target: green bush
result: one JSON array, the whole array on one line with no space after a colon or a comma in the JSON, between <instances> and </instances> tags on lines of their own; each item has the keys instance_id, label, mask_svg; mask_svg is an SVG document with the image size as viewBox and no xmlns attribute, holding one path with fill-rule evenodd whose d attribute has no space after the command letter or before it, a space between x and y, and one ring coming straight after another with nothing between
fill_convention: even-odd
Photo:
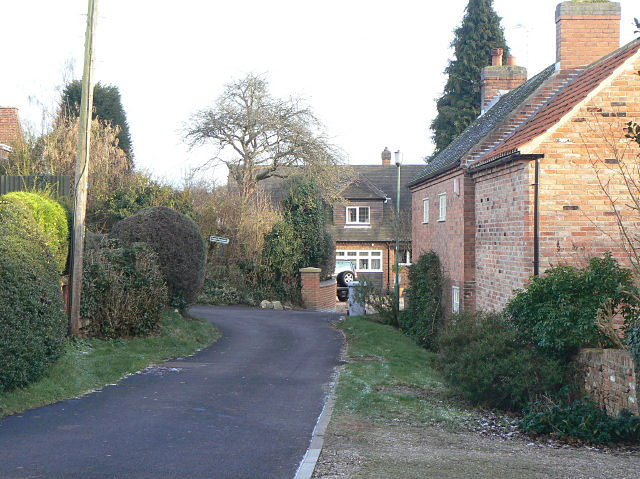
<instances>
[{"instance_id":1,"label":"green bush","mask_svg":"<svg viewBox=\"0 0 640 479\"><path fill-rule=\"evenodd\" d=\"M29 209L19 202L0 201L0 391L21 387L43 375L49 365L63 353L68 322L64 313L56 263Z\"/></svg>"},{"instance_id":2,"label":"green bush","mask_svg":"<svg viewBox=\"0 0 640 479\"><path fill-rule=\"evenodd\" d=\"M127 246L122 246L119 241L112 239L99 243L97 247L91 247L86 250L83 275L83 300L81 304L81 315L83 319L83 331L89 335L104 338L113 338L146 335L157 331L161 312L167 300L167 289L157 262L157 254L145 243L137 243Z\"/></svg>"},{"instance_id":3,"label":"green bush","mask_svg":"<svg viewBox=\"0 0 640 479\"><path fill-rule=\"evenodd\" d=\"M201 304L220 305L236 305L241 304L251 306L257 306L262 299L266 299L268 295L261 291L245 286L239 286L231 284L227 282L217 282L206 278L203 287L196 301Z\"/></svg>"},{"instance_id":4,"label":"green bush","mask_svg":"<svg viewBox=\"0 0 640 479\"><path fill-rule=\"evenodd\" d=\"M363 281L360 285L354 288L355 297L357 302L365 305L374 310L377 314L382 323L398 328L400 313L398 309L397 295L392 291L384 291L369 283Z\"/></svg>"},{"instance_id":5,"label":"green bush","mask_svg":"<svg viewBox=\"0 0 640 479\"><path fill-rule=\"evenodd\" d=\"M519 341L517 331L500 315L479 314L476 316L468 314L452 318L437 338L444 376L453 389L470 402L496 408L515 411L520 411L531 401L542 395L555 395L562 387L568 372L568 363L549 357L535 348Z\"/></svg>"},{"instance_id":6,"label":"green bush","mask_svg":"<svg viewBox=\"0 0 640 479\"><path fill-rule=\"evenodd\" d=\"M634 416L628 411L623 411L617 418L611 418L594 403L587 400L578 400L580 401L555 403L548 401L538 401L532 404L520 422L521 429L529 434L540 435L553 435L563 439L570 438L597 444L606 444L622 442L640 442L640 417Z\"/></svg>"},{"instance_id":7,"label":"green bush","mask_svg":"<svg viewBox=\"0 0 640 479\"><path fill-rule=\"evenodd\" d=\"M1 200L12 202L20 203L29 209L40 228L45 242L52 252L55 258L60 273L65 271L69 249L69 221L64 207L54 200L42 195L43 194L28 192L12 192L3 196Z\"/></svg>"},{"instance_id":8,"label":"green bush","mask_svg":"<svg viewBox=\"0 0 640 479\"><path fill-rule=\"evenodd\" d=\"M129 244L137 242L147 243L158 255L158 262L168 288L170 303L174 306L182 308L194 301L203 284L206 264L206 253L203 235L198 225L186 216L166 207L150 207L142 210L134 215L124 219L115 225L110 234L114 238L118 238Z\"/></svg>"},{"instance_id":9,"label":"green bush","mask_svg":"<svg viewBox=\"0 0 640 479\"><path fill-rule=\"evenodd\" d=\"M287 183L288 192L282 202L283 220L275 224L271 231L266 235L262 254L263 258L259 280L266 289L274 290L283 299L289 299L300 302L300 280L299 269L306 267L317 267L322 270L321 275L322 279L331 275L335 268L335 243L329 231L326 218L327 214L327 206L323 200L319 189L315 181L293 176Z\"/></svg>"},{"instance_id":10,"label":"green bush","mask_svg":"<svg viewBox=\"0 0 640 479\"><path fill-rule=\"evenodd\" d=\"M599 331L595 324L596 316L599 310L606 307L610 300L614 312L619 312L627 320L637 316L638 308L637 302L630 292L634 291L631 272L621 267L609 253L602 258L592 258L586 268L580 269L568 266L559 266L546 271L544 276L531 278L525 289L518 292L509 303L505 310L521 336L524 342L535 345L550 353L569 358L578 348L589 347L611 347L611 341Z\"/></svg>"},{"instance_id":11,"label":"green bush","mask_svg":"<svg viewBox=\"0 0 640 479\"><path fill-rule=\"evenodd\" d=\"M442 302L443 288L443 273L439 258L435 252L431 251L420 256L416 263L409 267L409 281L410 285L405 294L408 304L404 313L400 315L400 328L410 336L414 338L422 345L426 347L431 347L443 320Z\"/></svg>"}]
</instances>

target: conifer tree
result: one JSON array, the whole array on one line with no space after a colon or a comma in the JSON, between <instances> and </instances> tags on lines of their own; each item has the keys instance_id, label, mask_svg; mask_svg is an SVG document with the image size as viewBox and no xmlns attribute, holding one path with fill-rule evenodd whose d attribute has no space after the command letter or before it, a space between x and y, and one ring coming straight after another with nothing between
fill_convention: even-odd
<instances>
[{"instance_id":1,"label":"conifer tree","mask_svg":"<svg viewBox=\"0 0 640 479\"><path fill-rule=\"evenodd\" d=\"M455 31L455 36L451 46L455 49L455 58L451 60L445 71L448 76L443 95L437 101L437 116L431 125L432 135L436 148L434 155L446 148L465 128L477 118L480 113L480 89L482 68L491 64L491 48L504 48L505 59L509 56L508 49L499 17L493 7L493 0L469 0L462 23Z\"/></svg>"},{"instance_id":2,"label":"conifer tree","mask_svg":"<svg viewBox=\"0 0 640 479\"><path fill-rule=\"evenodd\" d=\"M94 87L93 106L94 110L93 115L93 119L97 118L105 122L108 122L115 126L119 127L120 131L118 135L118 145L126 153L130 166L132 166L133 156L130 133L126 113L122 104L121 97L118 87L111 85L104 85L97 83ZM80 81L74 80L67 85L62 94L61 104L63 113L78 117L80 108L81 99L82 85Z\"/></svg>"}]
</instances>

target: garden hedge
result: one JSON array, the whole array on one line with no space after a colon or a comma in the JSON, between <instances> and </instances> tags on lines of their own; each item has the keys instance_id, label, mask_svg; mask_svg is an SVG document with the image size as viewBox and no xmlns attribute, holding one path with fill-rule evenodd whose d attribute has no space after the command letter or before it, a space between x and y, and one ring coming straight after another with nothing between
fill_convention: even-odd
<instances>
[{"instance_id":1,"label":"garden hedge","mask_svg":"<svg viewBox=\"0 0 640 479\"><path fill-rule=\"evenodd\" d=\"M183 307L194 301L204 282L206 259L206 253L203 235L198 225L188 217L167 207L148 207L135 214L116 223L110 233L111 237L119 239L129 244L140 242L146 243L157 253L159 265L167 285L171 304L178 307Z\"/></svg>"},{"instance_id":2,"label":"garden hedge","mask_svg":"<svg viewBox=\"0 0 640 479\"><path fill-rule=\"evenodd\" d=\"M67 264L67 260L69 249L69 223L66 211L59 203L38 193L28 192L11 192L2 197L3 200L15 203L19 203L29 209L40 229L46 243L54 255L60 273L64 272Z\"/></svg>"},{"instance_id":3,"label":"garden hedge","mask_svg":"<svg viewBox=\"0 0 640 479\"><path fill-rule=\"evenodd\" d=\"M161 312L167 302L167 289L157 261L157 254L147 245L142 242L124 246L117 240L112 239L88 244L84 260L83 283L83 300L81 304L81 315L84 321L83 328L84 333L94 337L113 338L147 335L158 330Z\"/></svg>"},{"instance_id":4,"label":"garden hedge","mask_svg":"<svg viewBox=\"0 0 640 479\"><path fill-rule=\"evenodd\" d=\"M48 366L62 354L65 344L67 325L59 283L58 268L42 234L29 209L20 202L0 200L0 286L0 370L0 391L23 387L44 374Z\"/></svg>"}]
</instances>

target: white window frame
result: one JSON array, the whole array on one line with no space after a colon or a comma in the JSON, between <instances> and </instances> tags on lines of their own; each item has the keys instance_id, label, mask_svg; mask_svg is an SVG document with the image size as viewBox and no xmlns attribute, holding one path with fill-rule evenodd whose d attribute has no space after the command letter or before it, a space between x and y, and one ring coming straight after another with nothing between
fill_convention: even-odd
<instances>
[{"instance_id":1,"label":"white window frame","mask_svg":"<svg viewBox=\"0 0 640 479\"><path fill-rule=\"evenodd\" d=\"M430 209L430 199L428 198L423 198L423 224L427 224L429 223Z\"/></svg>"},{"instance_id":2,"label":"white window frame","mask_svg":"<svg viewBox=\"0 0 640 479\"><path fill-rule=\"evenodd\" d=\"M371 211L369 206L347 206L346 209L345 223L348 225L370 225L371 219ZM367 208L367 222L360 221L360 208ZM350 221L350 217L349 212L351 209L355 209L356 213L356 221L354 222Z\"/></svg>"},{"instance_id":3,"label":"white window frame","mask_svg":"<svg viewBox=\"0 0 640 479\"><path fill-rule=\"evenodd\" d=\"M447 196L446 192L444 193L440 193L439 196L439 217L437 221L442 222L446 221L446 196Z\"/></svg>"},{"instance_id":4,"label":"white window frame","mask_svg":"<svg viewBox=\"0 0 640 479\"><path fill-rule=\"evenodd\" d=\"M362 272L368 272L379 273L383 272L383 261L384 255L382 250L337 250L335 255L340 257L340 259L349 259L354 261L356 266L355 271L359 273ZM360 259L368 259L368 269L360 269ZM374 269L371 268L373 259L380 259L380 269ZM357 256L349 256L348 253L353 253L355 252ZM373 256L372 253L379 253L379 255Z\"/></svg>"},{"instance_id":5,"label":"white window frame","mask_svg":"<svg viewBox=\"0 0 640 479\"><path fill-rule=\"evenodd\" d=\"M399 255L400 253L399 264L399 265L404 266L409 266L412 264L411 261L411 250L409 249L405 249L404 251L400 249ZM404 253L404 258L402 254L402 253Z\"/></svg>"},{"instance_id":6,"label":"white window frame","mask_svg":"<svg viewBox=\"0 0 640 479\"><path fill-rule=\"evenodd\" d=\"M460 312L460 290L459 286L452 286L452 313L456 314Z\"/></svg>"}]
</instances>

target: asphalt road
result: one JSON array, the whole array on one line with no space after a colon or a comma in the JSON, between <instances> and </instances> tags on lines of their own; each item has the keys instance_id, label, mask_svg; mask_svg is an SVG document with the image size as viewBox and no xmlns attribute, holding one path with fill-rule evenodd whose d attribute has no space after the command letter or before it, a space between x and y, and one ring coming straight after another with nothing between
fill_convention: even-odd
<instances>
[{"instance_id":1,"label":"asphalt road","mask_svg":"<svg viewBox=\"0 0 640 479\"><path fill-rule=\"evenodd\" d=\"M338 360L342 337L327 323L334 315L318 313L196 306L190 312L214 323L224 336L212 346L189 358L167 362L159 367L127 378L118 384L81 398L64 401L0 420L0 478L122 479L135 478L292 478L309 444L313 428L322 408L327 384Z\"/></svg>"}]
</instances>

